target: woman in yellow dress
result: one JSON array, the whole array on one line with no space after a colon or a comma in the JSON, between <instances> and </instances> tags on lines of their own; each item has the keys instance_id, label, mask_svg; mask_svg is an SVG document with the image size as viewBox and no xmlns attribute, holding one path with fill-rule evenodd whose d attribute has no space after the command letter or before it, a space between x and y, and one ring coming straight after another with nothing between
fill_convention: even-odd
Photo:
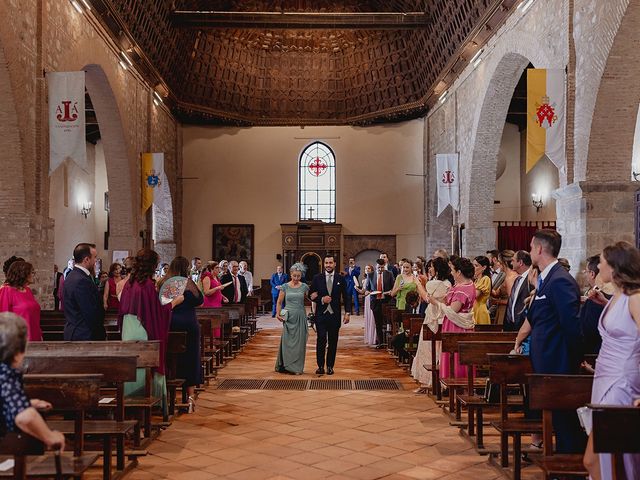
<instances>
[{"instance_id":1,"label":"woman in yellow dress","mask_svg":"<svg viewBox=\"0 0 640 480\"><path fill-rule=\"evenodd\" d=\"M476 292L476 297L473 308L473 316L475 324L490 324L491 322L487 306L487 302L491 293L491 271L489 259L485 256L477 256L472 262L475 270L474 281Z\"/></svg>"}]
</instances>

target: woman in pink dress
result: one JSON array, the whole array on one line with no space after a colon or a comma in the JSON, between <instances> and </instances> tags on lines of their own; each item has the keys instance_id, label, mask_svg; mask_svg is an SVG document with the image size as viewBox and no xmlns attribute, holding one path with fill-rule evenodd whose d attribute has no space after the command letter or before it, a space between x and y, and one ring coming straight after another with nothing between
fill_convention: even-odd
<instances>
[{"instance_id":1,"label":"woman in pink dress","mask_svg":"<svg viewBox=\"0 0 640 480\"><path fill-rule=\"evenodd\" d=\"M472 311L476 296L476 289L473 281L474 273L474 268L472 262L466 258L454 258L450 263L455 284L449 291L445 298L444 304L451 309L453 314L457 314L464 318L465 322L461 322L458 318L454 320L445 315L442 325L442 332L467 332L473 330ZM441 378L458 378L467 376L467 368L459 364L458 354L454 352L454 372L450 372L449 357L450 353L441 353L440 374ZM430 302L439 302L434 297L430 297ZM458 324L463 323L464 327Z\"/></svg>"},{"instance_id":2,"label":"woman in pink dress","mask_svg":"<svg viewBox=\"0 0 640 480\"><path fill-rule=\"evenodd\" d=\"M109 277L105 285L103 300L105 310L118 310L120 303L117 294L117 284L122 278L122 266L118 263L114 263L110 265L109 273Z\"/></svg>"},{"instance_id":3,"label":"woman in pink dress","mask_svg":"<svg viewBox=\"0 0 640 480\"><path fill-rule=\"evenodd\" d=\"M34 297L29 287L34 281L35 272L33 267L30 263L23 261L17 261L12 264L7 273L5 283L0 289L0 312L12 312L18 315L24 319L27 325L27 337L28 341L42 341L42 332L40 326L40 314L41 310L40 306Z\"/></svg>"},{"instance_id":4,"label":"woman in pink dress","mask_svg":"<svg viewBox=\"0 0 640 480\"><path fill-rule=\"evenodd\" d=\"M202 286L204 297L204 301L200 307L218 308L221 307L223 302L227 303L228 299L223 296L222 291L223 287L219 279L220 269L218 263L210 260L201 275ZM213 333L214 337L219 338L221 335L221 328L214 328Z\"/></svg>"}]
</instances>

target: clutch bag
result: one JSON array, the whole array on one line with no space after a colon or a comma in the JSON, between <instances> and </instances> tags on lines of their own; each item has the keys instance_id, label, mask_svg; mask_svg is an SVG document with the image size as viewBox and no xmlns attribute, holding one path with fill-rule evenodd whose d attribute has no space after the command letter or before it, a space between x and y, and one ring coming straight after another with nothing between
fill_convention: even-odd
<instances>
[{"instance_id":1,"label":"clutch bag","mask_svg":"<svg viewBox=\"0 0 640 480\"><path fill-rule=\"evenodd\" d=\"M284 322L287 322L289 317L289 313L287 309L281 309L280 314L280 315L284 320Z\"/></svg>"}]
</instances>

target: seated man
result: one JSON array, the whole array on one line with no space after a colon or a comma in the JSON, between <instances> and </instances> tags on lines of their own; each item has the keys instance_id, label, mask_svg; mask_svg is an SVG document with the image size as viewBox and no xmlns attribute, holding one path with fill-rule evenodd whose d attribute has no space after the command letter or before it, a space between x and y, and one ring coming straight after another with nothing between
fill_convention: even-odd
<instances>
[{"instance_id":1,"label":"seated man","mask_svg":"<svg viewBox=\"0 0 640 480\"><path fill-rule=\"evenodd\" d=\"M2 414L0 421L0 437L17 429L31 436L40 440L49 448L63 449L65 444L65 437L61 432L51 430L36 409L46 410L51 408L51 404L41 400L33 399L29 401L24 392L21 368L26 349L27 327L23 319L14 313L0 313L0 410Z\"/></svg>"}]
</instances>

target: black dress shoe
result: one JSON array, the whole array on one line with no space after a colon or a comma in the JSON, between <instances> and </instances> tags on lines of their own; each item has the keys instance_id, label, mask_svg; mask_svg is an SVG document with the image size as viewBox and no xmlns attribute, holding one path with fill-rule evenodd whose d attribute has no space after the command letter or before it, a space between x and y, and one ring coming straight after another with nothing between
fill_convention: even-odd
<instances>
[{"instance_id":1,"label":"black dress shoe","mask_svg":"<svg viewBox=\"0 0 640 480\"><path fill-rule=\"evenodd\" d=\"M327 375L333 375L334 373L334 371L332 367L327 367Z\"/></svg>"},{"instance_id":2,"label":"black dress shoe","mask_svg":"<svg viewBox=\"0 0 640 480\"><path fill-rule=\"evenodd\" d=\"M315 374L316 373L317 375L321 375L325 373L325 372L324 368L320 367L316 370Z\"/></svg>"}]
</instances>

